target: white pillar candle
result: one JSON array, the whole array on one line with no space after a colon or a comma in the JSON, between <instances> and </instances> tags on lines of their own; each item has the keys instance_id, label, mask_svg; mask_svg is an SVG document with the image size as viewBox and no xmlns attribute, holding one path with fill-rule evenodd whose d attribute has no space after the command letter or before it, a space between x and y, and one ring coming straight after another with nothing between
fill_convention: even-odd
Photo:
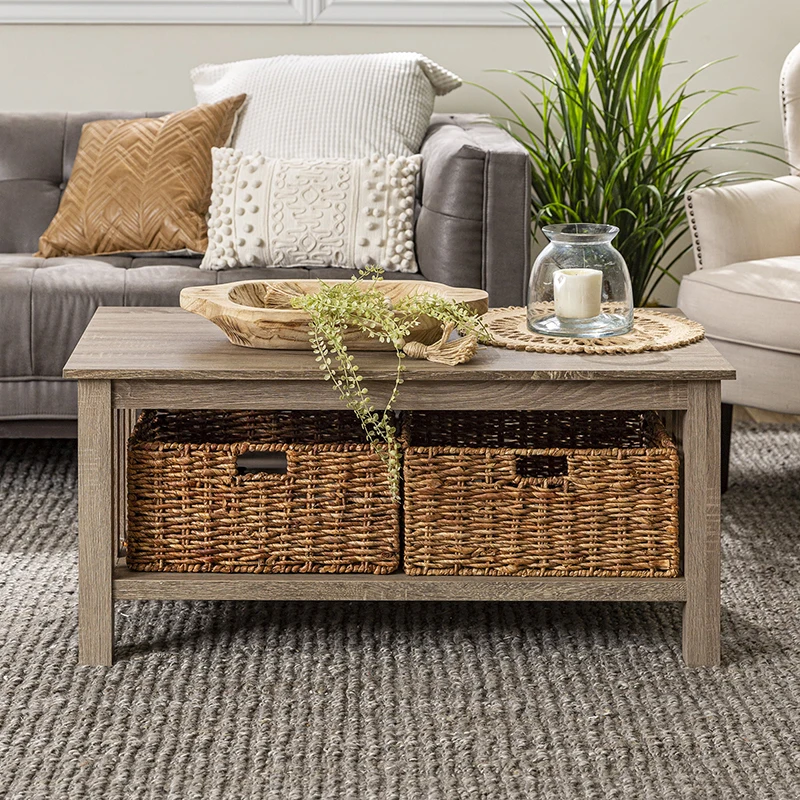
<instances>
[{"instance_id":1,"label":"white pillar candle","mask_svg":"<svg viewBox=\"0 0 800 800\"><path fill-rule=\"evenodd\" d=\"M604 273L600 270L583 268L560 269L553 273L553 281L555 308L555 315L560 318L573 318L584 319L598 316L601 312L602 278Z\"/></svg>"}]
</instances>

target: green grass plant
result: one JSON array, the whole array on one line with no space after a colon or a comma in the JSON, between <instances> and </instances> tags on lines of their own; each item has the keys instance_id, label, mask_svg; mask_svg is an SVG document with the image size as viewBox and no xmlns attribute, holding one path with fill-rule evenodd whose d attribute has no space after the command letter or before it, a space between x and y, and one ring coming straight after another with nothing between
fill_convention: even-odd
<instances>
[{"instance_id":1,"label":"green grass plant","mask_svg":"<svg viewBox=\"0 0 800 800\"><path fill-rule=\"evenodd\" d=\"M663 278L679 282L671 270L691 247L683 202L688 190L756 177L756 173L740 171L711 172L708 167L711 150L739 150L781 160L763 143L730 138L742 125L704 125L701 118L710 105L737 89L710 90L697 87L698 80L715 62L708 63L682 77L674 74L679 65L668 61L668 46L675 29L693 9L680 10L678 0L631 0L627 4L614 0L541 0L558 20L556 27L548 24L537 6L525 0L516 13L545 45L553 72L500 70L517 78L523 85L521 111L492 91L510 115L496 119L524 145L531 158L533 222L535 226L572 222L608 223L621 229L615 243L629 266L636 306L646 305Z\"/></svg>"}]
</instances>

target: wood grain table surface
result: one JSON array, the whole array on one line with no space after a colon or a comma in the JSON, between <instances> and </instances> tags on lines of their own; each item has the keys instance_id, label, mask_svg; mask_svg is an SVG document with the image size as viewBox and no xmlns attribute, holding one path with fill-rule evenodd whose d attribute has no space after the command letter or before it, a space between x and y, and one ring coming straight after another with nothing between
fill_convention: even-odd
<instances>
[{"instance_id":1,"label":"wood grain table surface","mask_svg":"<svg viewBox=\"0 0 800 800\"><path fill-rule=\"evenodd\" d=\"M134 379L142 377L157 379L318 380L321 373L310 351L260 350L232 345L222 331L207 320L178 308L120 307L102 307L97 311L64 369L63 377L81 379ZM405 360L405 380L466 381L508 380L723 380L735 377L732 368L707 340L670 351L620 355L599 355L532 353L483 346L471 361L455 368L425 361ZM363 375L374 380L393 379L396 361L393 355L382 352L359 351L357 359Z\"/></svg>"}]
</instances>

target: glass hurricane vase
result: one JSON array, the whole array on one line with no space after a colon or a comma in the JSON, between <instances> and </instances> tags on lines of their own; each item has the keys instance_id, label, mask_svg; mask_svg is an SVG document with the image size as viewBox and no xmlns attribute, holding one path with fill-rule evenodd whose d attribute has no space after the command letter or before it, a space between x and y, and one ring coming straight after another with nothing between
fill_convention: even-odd
<instances>
[{"instance_id":1,"label":"glass hurricane vase","mask_svg":"<svg viewBox=\"0 0 800 800\"><path fill-rule=\"evenodd\" d=\"M630 332L633 324L633 298L630 277L625 261L611 243L620 229L606 224L571 223L545 226L542 230L550 241L534 263L530 279L527 312L527 327L533 332L545 335L590 338L617 336Z\"/></svg>"}]
</instances>

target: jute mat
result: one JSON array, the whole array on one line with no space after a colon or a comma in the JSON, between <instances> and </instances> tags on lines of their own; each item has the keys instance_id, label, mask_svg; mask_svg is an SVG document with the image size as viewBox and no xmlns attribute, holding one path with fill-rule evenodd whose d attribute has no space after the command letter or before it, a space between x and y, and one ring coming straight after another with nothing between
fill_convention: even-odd
<instances>
[{"instance_id":1,"label":"jute mat","mask_svg":"<svg viewBox=\"0 0 800 800\"><path fill-rule=\"evenodd\" d=\"M704 338L704 329L701 324L669 313L647 309L637 309L634 313L634 327L630 333L622 336L603 338L580 338L550 337L533 333L528 330L526 322L526 309L521 307L491 309L481 318L494 341L495 345L517 350L552 353L623 354L668 350L691 344Z\"/></svg>"},{"instance_id":2,"label":"jute mat","mask_svg":"<svg viewBox=\"0 0 800 800\"><path fill-rule=\"evenodd\" d=\"M117 663L111 669L77 666L77 464L74 444L57 441L0 441L0 799L5 800L792 800L800 788L800 579L800 428L746 427L734 429L730 490L723 496L722 667L687 670L680 657L681 608L679 603L445 603L117 602Z\"/></svg>"}]
</instances>

